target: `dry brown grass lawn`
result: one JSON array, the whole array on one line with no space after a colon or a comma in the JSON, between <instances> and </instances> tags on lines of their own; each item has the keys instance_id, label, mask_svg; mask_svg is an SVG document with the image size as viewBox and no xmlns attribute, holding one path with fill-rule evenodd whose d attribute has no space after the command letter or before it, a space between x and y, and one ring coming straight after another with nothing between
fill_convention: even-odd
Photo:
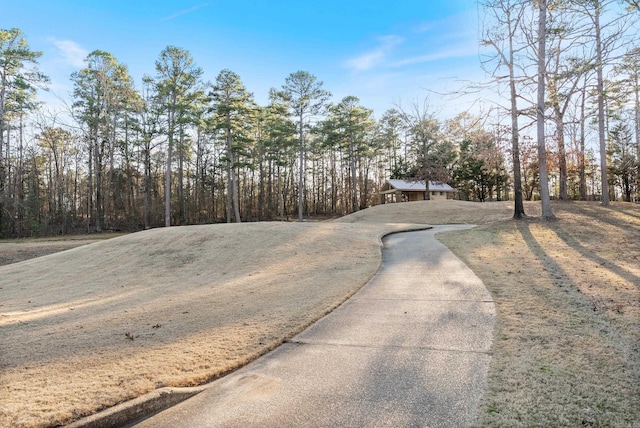
<instances>
[{"instance_id":1,"label":"dry brown grass lawn","mask_svg":"<svg viewBox=\"0 0 640 428\"><path fill-rule=\"evenodd\" d=\"M444 224L465 222L480 225L475 229L438 236L481 277L495 298L498 313L488 391L483 401L482 424L488 426L640 426L640 206L620 203L607 210L594 203L554 203L559 220L545 223L536 218L511 222L512 203L476 203L449 201L396 204L374 207L332 222L296 224L272 223L186 227L147 231L0 268L0 426L49 426L66 422L164 385L193 385L205 382L258 356L317 319L356 291L378 268L380 257L379 237L388 231L410 227L386 223ZM528 215L539 215L538 203L526 204Z\"/></svg>"},{"instance_id":2,"label":"dry brown grass lawn","mask_svg":"<svg viewBox=\"0 0 640 428\"><path fill-rule=\"evenodd\" d=\"M462 223L471 224L487 224L508 219L512 216L513 208L512 203L479 203L451 200L446 201L424 201L378 205L335 220L335 222L356 223L394 223L401 222L405 223L448 224Z\"/></svg>"},{"instance_id":3,"label":"dry brown grass lawn","mask_svg":"<svg viewBox=\"0 0 640 428\"><path fill-rule=\"evenodd\" d=\"M42 238L16 239L4 239L0 240L0 266L18 262L59 252L69 249L122 235L122 233L102 233L98 234L65 236Z\"/></svg>"},{"instance_id":4,"label":"dry brown grass lawn","mask_svg":"<svg viewBox=\"0 0 640 428\"><path fill-rule=\"evenodd\" d=\"M443 235L439 238L470 266L481 278L494 297L498 311L498 320L492 352L493 359L489 375L488 392L483 401L482 426L559 426L640 427L640 205L616 203L606 210L595 203L553 203L558 220L549 222L534 218L517 222L507 221L484 225L471 230ZM526 210L537 215L538 205L529 204Z\"/></svg>"},{"instance_id":5,"label":"dry brown grass lawn","mask_svg":"<svg viewBox=\"0 0 640 428\"><path fill-rule=\"evenodd\" d=\"M359 225L327 223L264 223L179 227L141 232L18 263L0 267L0 427L58 426L163 386L190 386L203 383L243 364L281 343L344 301L374 274L380 263L380 237L389 231L410 229L416 226L368 224Z\"/></svg>"}]
</instances>

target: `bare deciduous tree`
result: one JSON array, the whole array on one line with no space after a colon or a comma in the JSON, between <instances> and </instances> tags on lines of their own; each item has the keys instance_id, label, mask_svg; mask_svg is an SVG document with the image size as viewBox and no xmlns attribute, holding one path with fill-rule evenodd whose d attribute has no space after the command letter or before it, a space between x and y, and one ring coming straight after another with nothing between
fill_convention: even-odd
<instances>
[{"instance_id":1,"label":"bare deciduous tree","mask_svg":"<svg viewBox=\"0 0 640 428\"><path fill-rule=\"evenodd\" d=\"M522 185L519 142L520 136L518 118L519 118L516 68L517 55L527 48L527 42L518 44L518 36L526 8L525 2L517 0L495 0L484 3L485 12L490 16L489 20L490 24L483 32L482 45L492 47L495 52L485 64L489 62L495 63L496 67L492 72L493 77L499 82L506 80L509 87L509 99L510 103L509 112L511 120L511 145L514 193L514 219L520 219L525 215L522 191ZM507 76L499 73L500 68L507 68Z\"/></svg>"}]
</instances>

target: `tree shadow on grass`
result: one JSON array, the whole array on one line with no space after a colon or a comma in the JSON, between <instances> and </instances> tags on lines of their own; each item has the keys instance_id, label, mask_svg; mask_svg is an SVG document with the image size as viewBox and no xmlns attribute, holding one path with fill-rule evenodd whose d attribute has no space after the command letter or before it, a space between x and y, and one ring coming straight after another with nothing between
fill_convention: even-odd
<instances>
[{"instance_id":1,"label":"tree shadow on grass","mask_svg":"<svg viewBox=\"0 0 640 428\"><path fill-rule=\"evenodd\" d=\"M596 324L600 324L600 330L615 329L619 335L626 335L612 324L612 320L603 313L594 314L594 305L592 299L581 291L578 282L566 271L564 267L550 256L531 230L530 225L531 221L517 222L517 228L530 251L539 261L546 273L550 281L557 289L542 288L538 289L535 285L533 291L549 305L555 306L568 316L574 317L578 316L593 327ZM577 243L571 248L582 249L588 257L597 257ZM619 267L621 273L636 279L637 277ZM549 226L557 236L559 227L555 221L553 227ZM600 259L610 264L606 259Z\"/></svg>"},{"instance_id":2,"label":"tree shadow on grass","mask_svg":"<svg viewBox=\"0 0 640 428\"><path fill-rule=\"evenodd\" d=\"M621 212L628 216L640 219L640 210L637 212L633 212L631 209L634 207L630 207L626 208L626 207L619 211Z\"/></svg>"},{"instance_id":3,"label":"tree shadow on grass","mask_svg":"<svg viewBox=\"0 0 640 428\"><path fill-rule=\"evenodd\" d=\"M538 220L536 219L530 219L528 220L516 222L517 228L530 251L532 252L549 273L550 276L552 272L554 272L566 279L565 284L568 280L571 286L577 286L577 284L571 279L567 273L553 258L549 256L545 250L533 234L530 228L530 223ZM555 284L557 281L551 281ZM553 224L557 223L555 220Z\"/></svg>"},{"instance_id":4,"label":"tree shadow on grass","mask_svg":"<svg viewBox=\"0 0 640 428\"><path fill-rule=\"evenodd\" d=\"M559 223L555 231L557 236L566 244L586 258L600 265L633 284L640 286L640 278L633 273L619 266L612 261L599 255L586 247L577 239L564 227Z\"/></svg>"},{"instance_id":5,"label":"tree shadow on grass","mask_svg":"<svg viewBox=\"0 0 640 428\"><path fill-rule=\"evenodd\" d=\"M580 206L581 214L585 214L591 217L615 227L619 228L625 231L638 229L639 225L633 222L626 221L622 219L613 220L607 216L602 216L603 208L599 205L597 206ZM626 216L640 219L640 211L637 213L633 212L633 207L619 207L609 207L607 210Z\"/></svg>"},{"instance_id":6,"label":"tree shadow on grass","mask_svg":"<svg viewBox=\"0 0 640 428\"><path fill-rule=\"evenodd\" d=\"M556 404L557 397L566 397L562 413L565 424L568 419L577 424L590 420L594 417L608 425L619 418L627 421L637 419L638 388L640 377L640 350L635 336L604 312L595 310L591 298L579 290L576 278L572 278L561 262L556 261L544 244L540 242L531 226L536 220L519 221L516 226L529 250L544 268L550 287L532 280L528 290L540 301L532 309L535 313L535 320L529 325L531 337L542 337L547 341L541 346L531 346L526 352L536 361L544 361L552 369L547 377L543 377L527 386L543 396L538 398L550 406ZM559 221L544 225L572 248L594 261L605 259L590 252L564 230ZM618 273L632 281L636 276L618 267ZM549 426L558 423L554 415L550 415ZM536 371L536 366L531 366L528 370L532 373ZM584 409L591 409L587 415ZM533 417L542 417L538 413Z\"/></svg>"},{"instance_id":7,"label":"tree shadow on grass","mask_svg":"<svg viewBox=\"0 0 640 428\"><path fill-rule=\"evenodd\" d=\"M640 277L626 269L616 264L615 261L602 257L592 250L588 248L568 230L561 220L552 222L554 227L550 227L556 235L568 246L577 252L585 258L609 270L633 284L640 285ZM549 265L556 269L562 270L560 266L550 257L546 253L531 232L529 225L540 220L536 219L530 219L523 222L518 222L518 229L527 245L532 252L544 265ZM621 220L617 222L605 217L593 215L593 217L610 225L621 229L626 232L636 230L637 225ZM586 211L591 213L591 209Z\"/></svg>"}]
</instances>

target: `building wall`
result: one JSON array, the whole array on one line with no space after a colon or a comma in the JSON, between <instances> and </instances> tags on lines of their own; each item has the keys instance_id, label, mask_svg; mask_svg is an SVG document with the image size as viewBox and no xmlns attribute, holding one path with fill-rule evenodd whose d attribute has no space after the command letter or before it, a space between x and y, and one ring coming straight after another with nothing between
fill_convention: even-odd
<instances>
[{"instance_id":1,"label":"building wall","mask_svg":"<svg viewBox=\"0 0 640 428\"><path fill-rule=\"evenodd\" d=\"M426 200L425 193L427 192L415 191L396 191L395 193L381 194L378 202L379 204L408 201L410 202ZM440 200L455 199L455 192L450 192L430 191L430 200Z\"/></svg>"},{"instance_id":2,"label":"building wall","mask_svg":"<svg viewBox=\"0 0 640 428\"><path fill-rule=\"evenodd\" d=\"M426 200L425 192L404 192L409 202ZM448 200L448 192L434 191L430 191L430 200Z\"/></svg>"},{"instance_id":3,"label":"building wall","mask_svg":"<svg viewBox=\"0 0 640 428\"><path fill-rule=\"evenodd\" d=\"M416 201L420 201L425 199L424 196L424 192L408 192L406 193L408 196L408 200L411 202Z\"/></svg>"},{"instance_id":4,"label":"building wall","mask_svg":"<svg viewBox=\"0 0 640 428\"><path fill-rule=\"evenodd\" d=\"M448 199L447 194L449 192L431 191L430 194L430 199L433 200L446 200Z\"/></svg>"}]
</instances>

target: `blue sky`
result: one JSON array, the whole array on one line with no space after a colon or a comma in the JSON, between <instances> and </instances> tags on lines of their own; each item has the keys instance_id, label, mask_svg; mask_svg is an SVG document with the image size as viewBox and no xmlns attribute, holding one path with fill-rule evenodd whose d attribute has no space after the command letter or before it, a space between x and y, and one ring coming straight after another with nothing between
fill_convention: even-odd
<instances>
[{"instance_id":1,"label":"blue sky","mask_svg":"<svg viewBox=\"0 0 640 428\"><path fill-rule=\"evenodd\" d=\"M269 87L281 87L286 76L298 70L308 71L324 82L324 87L333 93L335 102L348 95L358 96L365 107L373 108L377 117L396 103L406 104L429 95L431 104L448 117L467 108L469 104L461 100L453 102L431 92L453 91L462 85L461 81L483 79L478 54L477 6L474 0L427 1L423 0L318 1L260 0L209 1L83 0L0 0L0 28L17 27L23 31L32 49L43 51L39 69L52 78L51 91L63 98L68 98L72 88L69 75L82 67L84 56L96 49L108 51L128 67L137 85L144 73L155 75L154 62L166 45L175 45L190 51L197 64L203 68L205 80L214 81L220 70L227 68L237 73L259 103L266 104Z\"/></svg>"}]
</instances>

